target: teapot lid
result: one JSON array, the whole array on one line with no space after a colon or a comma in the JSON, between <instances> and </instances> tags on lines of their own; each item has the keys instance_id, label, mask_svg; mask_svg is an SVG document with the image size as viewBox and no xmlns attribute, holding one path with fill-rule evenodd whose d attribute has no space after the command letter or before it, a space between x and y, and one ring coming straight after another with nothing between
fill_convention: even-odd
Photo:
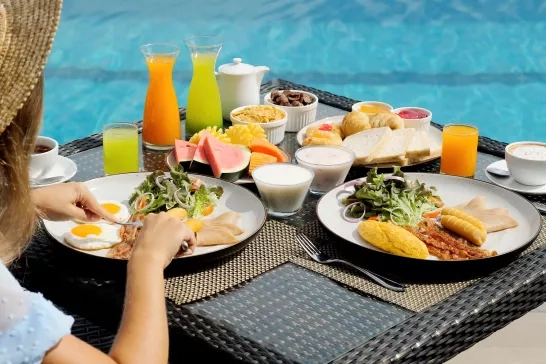
<instances>
[{"instance_id":1,"label":"teapot lid","mask_svg":"<svg viewBox=\"0 0 546 364\"><path fill-rule=\"evenodd\" d=\"M221 73L235 75L245 75L250 74L255 72L255 67L251 65L243 63L241 58L234 58L233 63L221 65L219 68L219 72Z\"/></svg>"}]
</instances>

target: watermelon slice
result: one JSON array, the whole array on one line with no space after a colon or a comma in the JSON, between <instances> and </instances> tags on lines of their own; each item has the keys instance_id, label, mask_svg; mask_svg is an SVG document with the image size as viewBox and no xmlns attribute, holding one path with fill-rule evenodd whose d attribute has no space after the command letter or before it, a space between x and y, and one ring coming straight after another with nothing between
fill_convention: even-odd
<instances>
[{"instance_id":1,"label":"watermelon slice","mask_svg":"<svg viewBox=\"0 0 546 364\"><path fill-rule=\"evenodd\" d=\"M209 138L214 139L207 131L203 131L199 142L196 147L195 154L194 152L193 160L190 165L189 171L202 174L210 174L212 173L207 156L204 149L205 140Z\"/></svg>"},{"instance_id":2,"label":"watermelon slice","mask_svg":"<svg viewBox=\"0 0 546 364\"><path fill-rule=\"evenodd\" d=\"M248 148L227 144L212 137L207 137L204 144L204 149L214 176L218 178L233 182L238 180L245 174L250 162L251 151Z\"/></svg>"},{"instance_id":3,"label":"watermelon slice","mask_svg":"<svg viewBox=\"0 0 546 364\"><path fill-rule=\"evenodd\" d=\"M174 150L175 154L175 158L178 164L179 164L185 169L183 170L188 170L190 165L193 160L197 147L197 145L183 140L175 140Z\"/></svg>"}]
</instances>

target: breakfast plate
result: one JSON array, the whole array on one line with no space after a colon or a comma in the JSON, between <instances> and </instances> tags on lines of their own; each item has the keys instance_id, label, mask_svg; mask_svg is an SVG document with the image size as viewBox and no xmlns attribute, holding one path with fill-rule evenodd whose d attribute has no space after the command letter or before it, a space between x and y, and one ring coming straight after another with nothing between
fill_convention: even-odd
<instances>
[{"instance_id":1,"label":"breakfast plate","mask_svg":"<svg viewBox=\"0 0 546 364\"><path fill-rule=\"evenodd\" d=\"M337 187L326 194L319 200L316 210L317 216L322 225L335 236L363 248L362 254L374 254L380 253L381 257L407 259L424 264L480 264L480 262L516 256L531 244L537 237L541 229L542 220L539 212L529 201L515 193L482 181L445 175L420 173L405 173L404 177L408 181L418 182L429 187L434 186L438 190L434 193L440 197L443 204L438 206L455 207L460 211L469 207L476 200L475 210L464 211L475 211L474 215L478 220L483 219L488 225L487 232L480 245L470 244L469 240L464 242L469 250L491 253L464 259L445 257L441 260L436 256L442 256L433 250L439 246L429 240L426 243L427 254L420 258L410 255L396 254L385 249L378 248L381 244L372 244L363 239L359 227L363 220L349 221L343 216L345 207L340 196L351 182ZM448 232L443 217L449 213L437 208L438 215L431 215L431 219L425 219L418 214L420 221L434 222L433 233L423 229L421 224L417 230L417 234L424 231L425 235L419 236L410 232L410 239L416 236L424 242L435 234L437 228L444 232ZM405 229L386 221L391 226L407 235L409 224ZM462 237L449 233L449 238L455 236L452 244L458 244ZM497 232L493 227L490 231L488 226L497 226ZM479 203L484 203L483 207L477 207ZM457 254L461 251L457 245ZM501 228L500 224L507 224Z\"/></svg>"},{"instance_id":2,"label":"breakfast plate","mask_svg":"<svg viewBox=\"0 0 546 364\"><path fill-rule=\"evenodd\" d=\"M428 132L428 140L430 144L430 156L421 158L418 162L408 163L406 167L419 165L425 163L427 163L439 159L441 155L442 135L442 131L431 125ZM341 125L345 115L339 115L325 118L314 122L304 127L297 133L296 138L298 145L301 147L306 136L307 129L311 127L317 127L325 123ZM391 168L395 165L389 164L366 164L361 167L371 168L375 167L382 168Z\"/></svg>"},{"instance_id":3,"label":"breakfast plate","mask_svg":"<svg viewBox=\"0 0 546 364\"><path fill-rule=\"evenodd\" d=\"M203 221L217 217L225 213L236 213L238 217L237 224L242 231L237 237L236 241L232 244L205 246L197 246L193 254L178 258L184 260L188 259L193 260L200 257L208 259L232 253L244 247L252 241L265 224L267 214L263 203L250 191L242 187L229 182L205 176L188 174L190 178L196 177L207 186L218 186L222 188L223 192L210 216L203 217ZM122 208L117 208L120 218L127 218L128 201L135 188L145 180L149 173L129 173L98 178L85 182L92 194L100 201L108 201ZM110 260L120 260L109 257L110 249L90 250L77 249L66 241L67 235L78 224L71 221L57 222L45 220L43 225L48 234L59 243L76 252ZM104 223L100 228L104 231L108 231L118 226Z\"/></svg>"},{"instance_id":4,"label":"breakfast plate","mask_svg":"<svg viewBox=\"0 0 546 364\"><path fill-rule=\"evenodd\" d=\"M173 169L172 168L177 165L174 149L173 148L165 157L165 162L169 168ZM234 182L236 184L253 184L254 182L253 178L250 176L245 176ZM280 148L279 147L280 152L285 156L286 160L290 163L291 159L291 157L287 152Z\"/></svg>"},{"instance_id":5,"label":"breakfast plate","mask_svg":"<svg viewBox=\"0 0 546 364\"><path fill-rule=\"evenodd\" d=\"M504 177L495 175L486 170L491 167L504 170L508 170L505 160L500 160L491 164L486 168L485 173L486 177L493 183L506 189L517 192L521 193L539 195L546 195L546 185L538 186L530 186L521 184L515 181L513 177L509 176Z\"/></svg>"}]
</instances>

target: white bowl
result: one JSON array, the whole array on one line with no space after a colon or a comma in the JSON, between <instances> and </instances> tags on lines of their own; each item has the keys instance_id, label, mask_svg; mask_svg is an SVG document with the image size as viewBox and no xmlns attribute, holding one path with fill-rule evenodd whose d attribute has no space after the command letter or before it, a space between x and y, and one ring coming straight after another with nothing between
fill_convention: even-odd
<instances>
[{"instance_id":1,"label":"white bowl","mask_svg":"<svg viewBox=\"0 0 546 364\"><path fill-rule=\"evenodd\" d=\"M315 95L309 92L298 90L289 90L291 91L300 92L309 95L314 98L314 102L308 105L302 106L282 106L274 104L271 100L271 92L264 96L264 104L275 106L280 108L286 112L287 116L287 120L286 131L291 132L297 132L306 126L314 122L316 118L318 103L318 97Z\"/></svg>"},{"instance_id":2,"label":"white bowl","mask_svg":"<svg viewBox=\"0 0 546 364\"><path fill-rule=\"evenodd\" d=\"M282 142L285 136L286 127L287 121L287 113L281 108L275 105L271 105L279 110L284 113L284 118L272 122L264 123L256 123L244 121L240 120L233 116L233 114L239 111L248 107L255 106L262 106L260 105L247 105L235 109L230 112L230 119L233 125L242 124L240 125L259 124L264 130L268 141L276 145Z\"/></svg>"},{"instance_id":3,"label":"white bowl","mask_svg":"<svg viewBox=\"0 0 546 364\"><path fill-rule=\"evenodd\" d=\"M418 119L406 119L401 116L404 121L405 128L413 128L419 131L424 131L428 133L430 127L430 123L432 119L432 113L430 110L418 107L409 106L407 107L402 107L394 109L392 112L397 114L404 110L410 109L420 111L427 114L428 116Z\"/></svg>"},{"instance_id":4,"label":"white bowl","mask_svg":"<svg viewBox=\"0 0 546 364\"><path fill-rule=\"evenodd\" d=\"M375 106L379 107L385 110L385 112L391 112L394 108L389 104L383 102L375 101L362 101L356 103L352 105L352 111L356 111L361 112L363 111L360 111L360 107L364 105ZM370 113L364 112L368 115L372 115L376 113Z\"/></svg>"},{"instance_id":5,"label":"white bowl","mask_svg":"<svg viewBox=\"0 0 546 364\"><path fill-rule=\"evenodd\" d=\"M546 185L546 143L529 141L521 141L523 142L510 143L505 149L505 158L508 169L515 181L523 185L536 186ZM517 152L516 150L527 145L526 152L520 149L521 152ZM536 152L534 153L529 153L533 148Z\"/></svg>"}]
</instances>

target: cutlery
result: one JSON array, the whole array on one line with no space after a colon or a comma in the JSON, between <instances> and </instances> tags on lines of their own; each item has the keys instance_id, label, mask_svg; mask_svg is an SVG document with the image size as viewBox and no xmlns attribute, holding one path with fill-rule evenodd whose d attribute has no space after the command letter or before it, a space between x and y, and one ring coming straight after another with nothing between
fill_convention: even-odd
<instances>
[{"instance_id":1,"label":"cutlery","mask_svg":"<svg viewBox=\"0 0 546 364\"><path fill-rule=\"evenodd\" d=\"M54 183L61 181L64 177L65 176L53 176L51 177L42 178L38 178L30 179L31 186L32 185L44 185Z\"/></svg>"},{"instance_id":2,"label":"cutlery","mask_svg":"<svg viewBox=\"0 0 546 364\"><path fill-rule=\"evenodd\" d=\"M123 226L142 227L143 227L143 222L141 221L137 221L133 222L115 222L115 224ZM181 250L185 252L186 251L190 248L189 247L186 241L183 241L181 246Z\"/></svg>"},{"instance_id":3,"label":"cutlery","mask_svg":"<svg viewBox=\"0 0 546 364\"><path fill-rule=\"evenodd\" d=\"M405 292L405 286L401 284L381 276L377 274L357 266L347 261L339 259L333 259L319 250L305 234L298 234L295 239L299 244L311 258L317 262L322 264L343 263L359 271L375 282L383 287L394 291L401 292Z\"/></svg>"},{"instance_id":4,"label":"cutlery","mask_svg":"<svg viewBox=\"0 0 546 364\"><path fill-rule=\"evenodd\" d=\"M486 171L492 174L502 177L506 177L510 176L510 174L508 170L498 168L489 166L486 169Z\"/></svg>"},{"instance_id":5,"label":"cutlery","mask_svg":"<svg viewBox=\"0 0 546 364\"><path fill-rule=\"evenodd\" d=\"M546 207L540 205L535 203L533 203L533 204L540 213L545 214L546 214Z\"/></svg>"}]
</instances>

